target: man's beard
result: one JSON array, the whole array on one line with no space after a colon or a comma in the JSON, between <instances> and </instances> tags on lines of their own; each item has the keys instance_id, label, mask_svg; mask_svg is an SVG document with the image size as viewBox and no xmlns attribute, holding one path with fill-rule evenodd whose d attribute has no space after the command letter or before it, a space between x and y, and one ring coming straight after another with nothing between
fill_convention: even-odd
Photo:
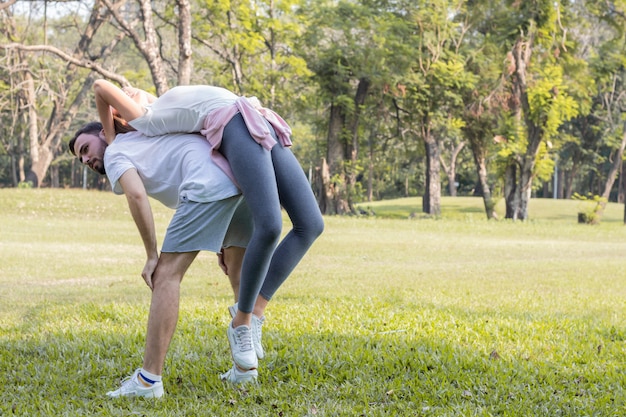
<instances>
[{"instance_id":1,"label":"man's beard","mask_svg":"<svg viewBox=\"0 0 626 417\"><path fill-rule=\"evenodd\" d=\"M93 171L98 173L102 175L106 175L106 172L104 164L102 160L98 159L97 158L93 164L89 166Z\"/></svg>"}]
</instances>

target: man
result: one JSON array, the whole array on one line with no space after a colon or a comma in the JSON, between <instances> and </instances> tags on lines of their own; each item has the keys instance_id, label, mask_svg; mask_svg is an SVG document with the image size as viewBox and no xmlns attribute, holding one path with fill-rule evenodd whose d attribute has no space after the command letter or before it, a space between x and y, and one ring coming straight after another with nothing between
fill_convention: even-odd
<instances>
[{"instance_id":1,"label":"man","mask_svg":"<svg viewBox=\"0 0 626 417\"><path fill-rule=\"evenodd\" d=\"M126 195L130 211L139 231L146 251L147 259L141 275L152 292L143 365L119 389L107 393L110 397L127 396L160 397L164 392L161 376L167 351L176 326L178 317L180 284L185 273L200 250L219 252L223 247L227 248L221 261L224 272L237 274L242 254L252 232L252 222L243 199L234 183L211 160L211 146L200 136L189 134L176 134L148 138L137 132L119 135L110 146L105 142L101 124L96 122L83 126L69 143L70 151L91 169L108 177L114 193ZM148 195L176 211L167 230L159 257L154 222ZM243 371L235 366L221 378L236 383L254 381L258 375L256 369ZM231 279L234 287L238 279Z\"/></svg>"}]
</instances>

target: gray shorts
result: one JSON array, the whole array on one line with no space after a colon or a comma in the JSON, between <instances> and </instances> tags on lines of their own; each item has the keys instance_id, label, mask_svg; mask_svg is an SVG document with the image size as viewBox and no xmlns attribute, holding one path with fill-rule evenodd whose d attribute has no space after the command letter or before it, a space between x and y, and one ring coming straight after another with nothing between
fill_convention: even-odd
<instances>
[{"instance_id":1,"label":"gray shorts","mask_svg":"<svg viewBox=\"0 0 626 417\"><path fill-rule=\"evenodd\" d=\"M218 252L224 247L234 246L246 247L253 231L253 224L251 215L243 197L239 195L223 200L207 203L194 202L184 199L180 202L166 232L162 248L162 252L170 253L191 252L204 250Z\"/></svg>"}]
</instances>

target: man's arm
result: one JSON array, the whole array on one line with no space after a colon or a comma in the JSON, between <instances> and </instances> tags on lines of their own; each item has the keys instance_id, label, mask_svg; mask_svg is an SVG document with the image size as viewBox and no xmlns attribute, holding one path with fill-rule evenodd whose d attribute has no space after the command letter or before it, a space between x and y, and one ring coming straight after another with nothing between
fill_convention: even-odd
<instances>
[{"instance_id":1,"label":"man's arm","mask_svg":"<svg viewBox=\"0 0 626 417\"><path fill-rule=\"evenodd\" d=\"M159 257L158 253L155 229L153 215L146 191L142 181L135 169L129 169L120 177L119 182L127 199L130 211L143 241L147 256L147 260L142 272L142 276L148 286L152 289L152 275L156 267Z\"/></svg>"}]
</instances>

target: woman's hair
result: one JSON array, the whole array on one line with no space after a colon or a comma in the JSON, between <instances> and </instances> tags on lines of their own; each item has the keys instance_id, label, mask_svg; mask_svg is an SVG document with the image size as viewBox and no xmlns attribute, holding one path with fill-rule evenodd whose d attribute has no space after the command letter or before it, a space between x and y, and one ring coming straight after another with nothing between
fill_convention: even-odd
<instances>
[{"instance_id":1,"label":"woman's hair","mask_svg":"<svg viewBox=\"0 0 626 417\"><path fill-rule=\"evenodd\" d=\"M116 135L117 134L121 134L131 132L136 130L131 126L128 123L116 110L112 109L113 122Z\"/></svg>"}]
</instances>

